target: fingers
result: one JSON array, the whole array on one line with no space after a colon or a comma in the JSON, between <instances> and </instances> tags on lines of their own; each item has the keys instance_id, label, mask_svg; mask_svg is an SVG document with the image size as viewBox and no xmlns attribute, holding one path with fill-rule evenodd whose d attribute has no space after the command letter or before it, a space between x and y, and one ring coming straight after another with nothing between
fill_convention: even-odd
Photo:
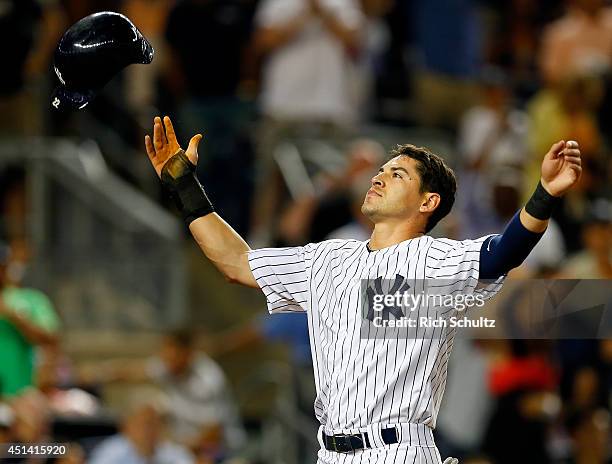
<instances>
[{"instance_id":1,"label":"fingers","mask_svg":"<svg viewBox=\"0 0 612 464\"><path fill-rule=\"evenodd\" d=\"M578 149L579 147L579 146L578 142L571 140L573 141L568 141L566 144L566 148L573 148Z\"/></svg>"},{"instance_id":2,"label":"fingers","mask_svg":"<svg viewBox=\"0 0 612 464\"><path fill-rule=\"evenodd\" d=\"M153 160L154 159L156 155L152 140L151 139L149 135L145 135L145 147L148 155L151 160Z\"/></svg>"},{"instance_id":3,"label":"fingers","mask_svg":"<svg viewBox=\"0 0 612 464\"><path fill-rule=\"evenodd\" d=\"M568 156L580 156L581 154L581 152L579 148L568 148L566 147L562 152L563 155Z\"/></svg>"},{"instance_id":4,"label":"fingers","mask_svg":"<svg viewBox=\"0 0 612 464\"><path fill-rule=\"evenodd\" d=\"M156 117L154 120L153 141L153 144L156 152L163 150L164 142L163 129L160 118Z\"/></svg>"},{"instance_id":5,"label":"fingers","mask_svg":"<svg viewBox=\"0 0 612 464\"><path fill-rule=\"evenodd\" d=\"M165 129L165 133L169 143L172 144L178 144L177 138L175 132L173 125L169 117L168 116L164 116L163 121Z\"/></svg>"},{"instance_id":6,"label":"fingers","mask_svg":"<svg viewBox=\"0 0 612 464\"><path fill-rule=\"evenodd\" d=\"M197 164L198 156L198 146L203 137L202 134L197 134L192 137L189 143L186 153L190 161L195 165Z\"/></svg>"},{"instance_id":7,"label":"fingers","mask_svg":"<svg viewBox=\"0 0 612 464\"><path fill-rule=\"evenodd\" d=\"M565 149L562 154L565 159L568 160L572 159L579 160L581 159L581 155L580 150L575 149L569 150Z\"/></svg>"},{"instance_id":8,"label":"fingers","mask_svg":"<svg viewBox=\"0 0 612 464\"><path fill-rule=\"evenodd\" d=\"M577 167L581 170L581 153L579 148L579 144L575 141L568 141L565 148L562 152L563 157L565 162L567 162L572 168Z\"/></svg>"},{"instance_id":9,"label":"fingers","mask_svg":"<svg viewBox=\"0 0 612 464\"><path fill-rule=\"evenodd\" d=\"M566 144L565 148L562 153L565 159L567 160L571 158L575 158L580 159L581 155L580 149L579 148L579 144L575 141L568 141Z\"/></svg>"},{"instance_id":10,"label":"fingers","mask_svg":"<svg viewBox=\"0 0 612 464\"><path fill-rule=\"evenodd\" d=\"M557 158L566 146L566 142L562 140L554 144L551 148L549 152L552 158Z\"/></svg>"}]
</instances>

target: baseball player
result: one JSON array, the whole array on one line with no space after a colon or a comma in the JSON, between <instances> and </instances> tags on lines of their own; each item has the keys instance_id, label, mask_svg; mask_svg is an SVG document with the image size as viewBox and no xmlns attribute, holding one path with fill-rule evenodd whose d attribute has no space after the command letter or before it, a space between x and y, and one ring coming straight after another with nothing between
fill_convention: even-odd
<instances>
[{"instance_id":1,"label":"baseball player","mask_svg":"<svg viewBox=\"0 0 612 464\"><path fill-rule=\"evenodd\" d=\"M432 437L446 379L446 370L455 331L445 327L434 337L363 337L360 331L362 315L359 305L362 289L360 281L379 278L442 279L447 287L444 291L489 298L499 290L506 274L521 263L542 236L555 205L561 196L578 181L582 169L578 143L561 141L552 146L542 162L541 179L528 203L515 216L501 234L461 241L433 238L426 234L452 209L456 188L455 175L441 158L425 149L409 145L398 146L373 178L361 210L375 225L369 241L332 240L295 247L251 250L245 241L217 214L194 174L201 134L193 136L185 152L179 146L170 118L154 119L153 137L145 136L147 154L163 184L172 194L191 233L204 253L230 282L262 289L270 312L307 311L317 394L314 406L316 416L320 422L318 463L383 463L438 464L442 462Z\"/></svg>"}]
</instances>

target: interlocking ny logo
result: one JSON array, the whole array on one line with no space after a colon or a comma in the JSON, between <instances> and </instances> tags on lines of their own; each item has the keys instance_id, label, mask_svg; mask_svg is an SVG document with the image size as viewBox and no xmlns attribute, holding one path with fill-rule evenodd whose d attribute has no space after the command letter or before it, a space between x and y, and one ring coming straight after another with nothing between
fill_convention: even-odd
<instances>
[{"instance_id":1,"label":"interlocking ny logo","mask_svg":"<svg viewBox=\"0 0 612 464\"><path fill-rule=\"evenodd\" d=\"M397 293L403 293L407 291L412 287L406 282L406 277L396 274L395 280L387 292L383 288L383 277L379 277L369 284L366 290L366 294L368 307L368 312L366 317L369 321L373 321L375 316L374 301L376 295L394 295ZM389 320L389 315L393 315L397 320L405 316L405 315L401 307L394 303L390 305L384 305L383 308L377 316L382 317L382 320Z\"/></svg>"},{"instance_id":2,"label":"interlocking ny logo","mask_svg":"<svg viewBox=\"0 0 612 464\"><path fill-rule=\"evenodd\" d=\"M57 109L58 109L60 105L60 101L59 98L55 97L51 105Z\"/></svg>"}]
</instances>

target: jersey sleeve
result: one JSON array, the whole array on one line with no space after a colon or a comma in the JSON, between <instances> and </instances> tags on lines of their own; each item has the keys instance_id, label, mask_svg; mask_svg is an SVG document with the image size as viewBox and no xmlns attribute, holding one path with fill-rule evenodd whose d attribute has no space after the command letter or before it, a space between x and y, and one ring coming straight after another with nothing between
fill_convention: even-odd
<instances>
[{"instance_id":1,"label":"jersey sleeve","mask_svg":"<svg viewBox=\"0 0 612 464\"><path fill-rule=\"evenodd\" d=\"M269 313L294 312L307 311L309 296L309 289L312 255L314 251L314 245L307 245L303 247L275 248L266 248L250 251L248 257L250 268L259 286L266 297Z\"/></svg>"},{"instance_id":2,"label":"jersey sleeve","mask_svg":"<svg viewBox=\"0 0 612 464\"><path fill-rule=\"evenodd\" d=\"M438 292L445 294L479 294L483 300L488 300L501 290L506 275L500 277L494 281L479 281L480 251L483 244L491 235L472 240L458 241L447 239L434 239L429 249L426 262L426 279L435 279L437 283L429 283L430 287L435 286Z\"/></svg>"}]
</instances>

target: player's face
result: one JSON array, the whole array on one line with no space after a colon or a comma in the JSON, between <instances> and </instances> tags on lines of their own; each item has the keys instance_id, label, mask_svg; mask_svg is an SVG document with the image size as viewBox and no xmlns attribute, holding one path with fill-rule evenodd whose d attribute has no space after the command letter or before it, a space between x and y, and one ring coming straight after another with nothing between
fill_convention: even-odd
<instances>
[{"instance_id":1,"label":"player's face","mask_svg":"<svg viewBox=\"0 0 612 464\"><path fill-rule=\"evenodd\" d=\"M417 161L406 156L399 156L392 159L382 166L377 175L372 178L371 187L366 194L361 210L363 214L375 223L382 220L395 218L400 220L409 219L419 213L419 208L423 201L425 195L420 193L420 178L417 171Z\"/></svg>"}]
</instances>

